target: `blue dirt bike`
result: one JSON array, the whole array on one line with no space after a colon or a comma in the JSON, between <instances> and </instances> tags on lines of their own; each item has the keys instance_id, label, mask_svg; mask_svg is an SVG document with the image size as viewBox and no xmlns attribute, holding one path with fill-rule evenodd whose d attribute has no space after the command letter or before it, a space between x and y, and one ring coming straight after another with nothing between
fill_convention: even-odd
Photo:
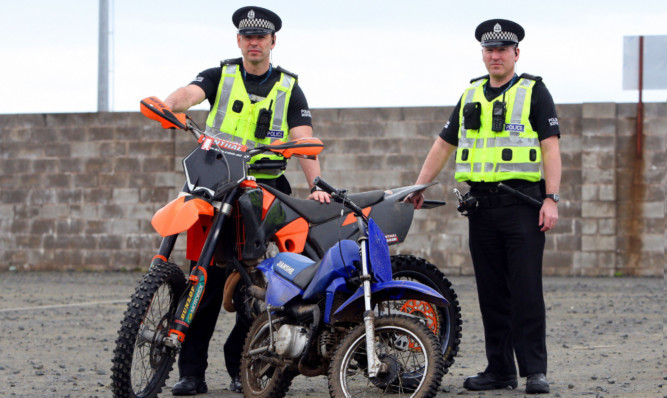
<instances>
[{"instance_id":1,"label":"blue dirt bike","mask_svg":"<svg viewBox=\"0 0 667 398\"><path fill-rule=\"evenodd\" d=\"M283 252L261 262L257 267L264 276L264 285L252 285L247 292L257 301L253 304L260 309L260 315L254 320L246 339L243 351L241 380L245 397L281 397L285 395L294 377L298 375L313 376L328 374L330 396L335 397L399 396L422 397L435 397L445 370L440 344L434 333L416 319L398 315L383 316L382 305L397 300L423 300L441 308L448 305L447 300L435 290L418 282L392 279L391 260L386 237L374 221L363 214L362 209L352 202L344 190L337 190L317 177L314 184L328 192L337 203L355 214L360 233L357 241L341 240L330 248L318 262L297 253Z\"/></svg>"}]
</instances>

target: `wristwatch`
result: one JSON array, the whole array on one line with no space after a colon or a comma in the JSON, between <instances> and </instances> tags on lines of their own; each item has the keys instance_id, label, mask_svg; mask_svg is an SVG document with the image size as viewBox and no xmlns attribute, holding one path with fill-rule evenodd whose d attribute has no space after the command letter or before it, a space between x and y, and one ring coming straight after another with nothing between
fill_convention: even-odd
<instances>
[{"instance_id":1,"label":"wristwatch","mask_svg":"<svg viewBox=\"0 0 667 398\"><path fill-rule=\"evenodd\" d=\"M322 189L317 186L313 186L310 191L311 194L317 191L322 191Z\"/></svg>"},{"instance_id":2,"label":"wristwatch","mask_svg":"<svg viewBox=\"0 0 667 398\"><path fill-rule=\"evenodd\" d=\"M554 193L556 194L547 194L546 197L551 199L555 202L558 203L560 199L560 197L558 193Z\"/></svg>"}]
</instances>

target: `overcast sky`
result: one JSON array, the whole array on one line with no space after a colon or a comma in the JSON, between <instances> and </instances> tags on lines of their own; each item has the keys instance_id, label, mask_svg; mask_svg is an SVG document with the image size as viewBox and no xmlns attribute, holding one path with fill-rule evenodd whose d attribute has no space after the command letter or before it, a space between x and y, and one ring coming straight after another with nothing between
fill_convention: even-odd
<instances>
[{"instance_id":1,"label":"overcast sky","mask_svg":"<svg viewBox=\"0 0 667 398\"><path fill-rule=\"evenodd\" d=\"M623 36L667 35L667 1L662 0L456 1L443 0L325 1L291 1L169 0L153 1L109 0L111 5L112 40L111 111L137 111L140 99L153 95L164 98L175 89L190 82L199 71L218 65L220 60L240 56L231 16L237 8L250 4L270 8L282 17L283 23L273 54L273 63L298 74L311 108L352 107L435 106L454 105L471 78L485 74L479 43L474 39L474 30L481 21L493 18L511 19L522 25L526 31L517 72L541 75L557 103L608 102L637 102L638 90L623 90ZM95 0L25 0L5 2L0 30L0 113L93 112L97 110L97 82L99 1ZM667 90L646 90L643 95L644 102L667 101ZM209 109L203 103L195 109Z\"/></svg>"}]
</instances>

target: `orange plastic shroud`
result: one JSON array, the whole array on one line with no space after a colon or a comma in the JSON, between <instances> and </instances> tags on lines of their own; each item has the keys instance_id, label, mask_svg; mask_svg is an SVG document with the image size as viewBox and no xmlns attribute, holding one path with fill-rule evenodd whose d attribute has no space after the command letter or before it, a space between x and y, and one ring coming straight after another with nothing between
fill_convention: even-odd
<instances>
[{"instance_id":1,"label":"orange plastic shroud","mask_svg":"<svg viewBox=\"0 0 667 398\"><path fill-rule=\"evenodd\" d=\"M204 216L212 217L214 214L214 209L211 204L202 199L190 196L182 196L173 200L165 206L157 211L153 217L151 223L157 232L164 237L174 235L188 230Z\"/></svg>"}]
</instances>

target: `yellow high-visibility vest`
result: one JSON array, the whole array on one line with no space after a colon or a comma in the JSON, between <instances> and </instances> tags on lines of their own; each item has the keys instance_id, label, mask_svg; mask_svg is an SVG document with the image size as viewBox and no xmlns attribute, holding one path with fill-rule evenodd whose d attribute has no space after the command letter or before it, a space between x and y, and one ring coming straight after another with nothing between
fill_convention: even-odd
<instances>
[{"instance_id":1,"label":"yellow high-visibility vest","mask_svg":"<svg viewBox=\"0 0 667 398\"><path fill-rule=\"evenodd\" d=\"M277 140L285 142L289 141L289 127L287 123L287 110L292 91L297 81L296 77L282 71L279 79L275 84L265 99L252 104L241 75L241 66L235 63L228 63L222 65L222 74L215 102L208 116L206 123L206 133L215 137L245 145L249 148L253 148L259 144L268 144ZM266 109L271 111L270 128L265 138L256 138L255 133L260 109ZM280 170L260 171L252 170L251 174L257 178L277 178L285 172ZM275 155L262 154L254 157L250 163L254 163L261 159L284 159Z\"/></svg>"},{"instance_id":2,"label":"yellow high-visibility vest","mask_svg":"<svg viewBox=\"0 0 667 398\"><path fill-rule=\"evenodd\" d=\"M461 110L459 114L460 126L458 134L458 145L456 153L456 164L455 177L457 181L494 182L512 179L521 179L529 181L539 181L541 177L541 164L542 154L537 132L533 128L529 120L532 90L536 81L522 75L517 82L504 93L504 98L507 105L503 132L491 131L493 102L502 100L502 95L490 101L486 100L483 87L488 78L483 78L473 81L471 86L463 94L461 102ZM465 129L463 111L465 104L479 102L481 106L481 124L478 130Z\"/></svg>"}]
</instances>

